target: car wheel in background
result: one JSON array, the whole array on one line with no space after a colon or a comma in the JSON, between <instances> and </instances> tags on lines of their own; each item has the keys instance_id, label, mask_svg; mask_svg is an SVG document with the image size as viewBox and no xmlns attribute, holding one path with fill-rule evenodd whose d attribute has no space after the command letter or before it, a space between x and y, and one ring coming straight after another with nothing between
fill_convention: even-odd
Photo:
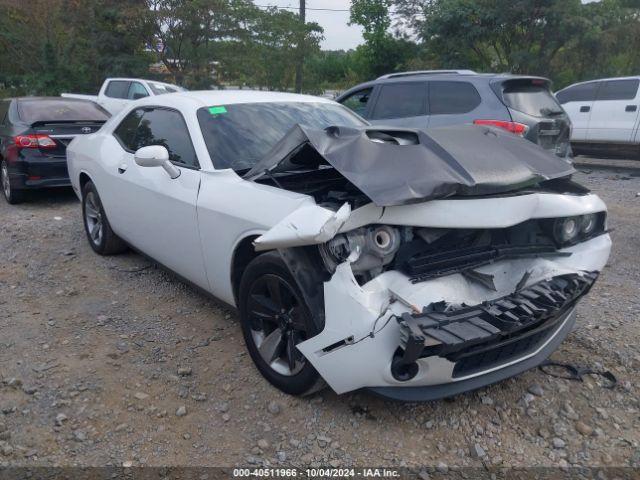
<instances>
[{"instance_id":1,"label":"car wheel in background","mask_svg":"<svg viewBox=\"0 0 640 480\"><path fill-rule=\"evenodd\" d=\"M82 204L83 222L88 241L93 250L97 253L103 255L108 255L120 253L127 250L127 246L112 230L109 223L96 188L92 182L88 181L84 186L82 192Z\"/></svg>"},{"instance_id":2,"label":"car wheel in background","mask_svg":"<svg viewBox=\"0 0 640 480\"><path fill-rule=\"evenodd\" d=\"M9 204L16 204L20 203L24 201L24 192L20 190L16 190L11 187L7 163L3 160L0 164L0 182L4 196L6 200Z\"/></svg>"},{"instance_id":3,"label":"car wheel in background","mask_svg":"<svg viewBox=\"0 0 640 480\"><path fill-rule=\"evenodd\" d=\"M302 294L287 267L277 252L269 252L259 256L249 263L242 276L239 292L239 306L243 335L250 354L260 373L273 385L288 394L297 395L309 394L319 389L323 384L318 373L295 346L318 333Z\"/></svg>"}]
</instances>

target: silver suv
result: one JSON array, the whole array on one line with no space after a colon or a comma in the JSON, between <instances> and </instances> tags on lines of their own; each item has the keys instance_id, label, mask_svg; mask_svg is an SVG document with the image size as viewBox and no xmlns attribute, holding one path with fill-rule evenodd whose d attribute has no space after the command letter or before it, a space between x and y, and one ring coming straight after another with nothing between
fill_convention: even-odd
<instances>
[{"instance_id":1,"label":"silver suv","mask_svg":"<svg viewBox=\"0 0 640 480\"><path fill-rule=\"evenodd\" d=\"M564 158L571 156L570 138L571 134L571 121L551 91L551 81L547 78L506 74L478 74L469 70L436 70L432 71L415 71L390 74L356 86L341 94L337 100L373 124L389 126L424 128L471 123L496 126L523 137Z\"/></svg>"}]
</instances>

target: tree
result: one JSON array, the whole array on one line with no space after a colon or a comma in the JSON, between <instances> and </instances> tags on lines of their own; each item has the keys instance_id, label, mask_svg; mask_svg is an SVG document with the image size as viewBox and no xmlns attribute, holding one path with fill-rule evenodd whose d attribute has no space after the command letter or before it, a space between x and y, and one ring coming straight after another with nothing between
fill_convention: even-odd
<instances>
[{"instance_id":1,"label":"tree","mask_svg":"<svg viewBox=\"0 0 640 480\"><path fill-rule=\"evenodd\" d=\"M363 36L365 44L357 48L355 53L357 62L360 66L360 76L364 78L374 77L401 69L416 52L416 47L415 43L398 35L393 35L388 31L391 26L390 9L392 0L352 0L350 11L350 24L357 24L363 27Z\"/></svg>"},{"instance_id":2,"label":"tree","mask_svg":"<svg viewBox=\"0 0 640 480\"><path fill-rule=\"evenodd\" d=\"M630 72L638 64L639 48L632 49L628 43L639 42L640 11L637 0L605 0L584 5L580 0L395 0L396 9L403 25L413 28L422 43L425 63L434 68L470 68L482 71L503 71L561 77L560 85L592 75L603 75L607 72Z\"/></svg>"},{"instance_id":3,"label":"tree","mask_svg":"<svg viewBox=\"0 0 640 480\"><path fill-rule=\"evenodd\" d=\"M131 19L136 17L144 6L141 0L31 0L28 4L19 1L3 2L0 6L0 79L13 95L34 93L57 95L62 91L95 92L106 76L126 74L141 74L147 71L149 58L144 55L143 46L137 39L132 27Z\"/></svg>"}]
</instances>

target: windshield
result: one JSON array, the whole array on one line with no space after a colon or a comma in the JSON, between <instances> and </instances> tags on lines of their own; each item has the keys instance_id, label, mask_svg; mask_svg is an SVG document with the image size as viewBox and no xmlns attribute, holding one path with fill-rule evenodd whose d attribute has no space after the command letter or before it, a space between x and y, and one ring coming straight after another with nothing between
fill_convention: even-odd
<instances>
[{"instance_id":1,"label":"windshield","mask_svg":"<svg viewBox=\"0 0 640 480\"><path fill-rule=\"evenodd\" d=\"M278 141L297 123L310 128L323 129L330 126L360 127L368 124L341 105L322 103L262 103L221 105L198 109L197 115L207 148L216 169L232 168L236 171L244 171L249 169L265 156Z\"/></svg>"},{"instance_id":2,"label":"windshield","mask_svg":"<svg viewBox=\"0 0 640 480\"><path fill-rule=\"evenodd\" d=\"M562 108L546 86L530 84L516 84L508 86L504 89L503 96L506 104L513 109L532 116L541 117L552 115L563 114L564 112Z\"/></svg>"},{"instance_id":3,"label":"windshield","mask_svg":"<svg viewBox=\"0 0 640 480\"><path fill-rule=\"evenodd\" d=\"M155 95L160 95L168 93L172 93L180 91L187 91L184 88L169 84L164 84L153 82L147 82L149 86Z\"/></svg>"},{"instance_id":4,"label":"windshield","mask_svg":"<svg viewBox=\"0 0 640 480\"><path fill-rule=\"evenodd\" d=\"M94 102L82 100L70 99L49 99L35 98L33 99L21 99L18 103L18 112L20 119L24 122L31 124L38 122L105 122L110 116L110 114Z\"/></svg>"}]
</instances>

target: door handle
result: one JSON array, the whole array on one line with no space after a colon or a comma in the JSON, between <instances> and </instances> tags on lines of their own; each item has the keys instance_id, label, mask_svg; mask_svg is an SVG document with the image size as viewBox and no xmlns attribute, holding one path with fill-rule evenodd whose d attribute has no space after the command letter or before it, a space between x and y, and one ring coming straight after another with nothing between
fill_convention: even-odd
<instances>
[{"instance_id":1,"label":"door handle","mask_svg":"<svg viewBox=\"0 0 640 480\"><path fill-rule=\"evenodd\" d=\"M585 113L590 111L590 106L584 106L580 107L580 113Z\"/></svg>"},{"instance_id":2,"label":"door handle","mask_svg":"<svg viewBox=\"0 0 640 480\"><path fill-rule=\"evenodd\" d=\"M124 163L118 167L118 173L120 174L124 174L126 171L128 167L128 165Z\"/></svg>"},{"instance_id":3,"label":"door handle","mask_svg":"<svg viewBox=\"0 0 640 480\"><path fill-rule=\"evenodd\" d=\"M637 111L637 105L627 105L625 109L625 112L633 112Z\"/></svg>"}]
</instances>

